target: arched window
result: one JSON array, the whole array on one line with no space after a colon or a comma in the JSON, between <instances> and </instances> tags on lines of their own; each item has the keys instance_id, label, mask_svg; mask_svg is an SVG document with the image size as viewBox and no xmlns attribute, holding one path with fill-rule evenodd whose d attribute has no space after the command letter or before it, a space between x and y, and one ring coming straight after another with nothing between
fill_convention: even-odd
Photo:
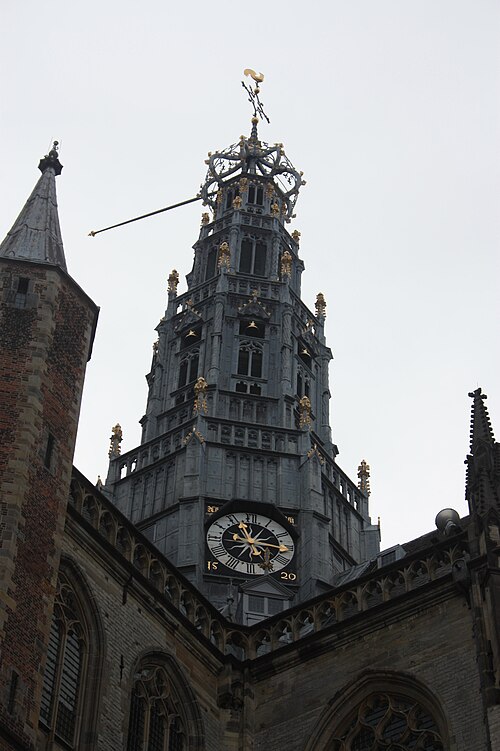
<instances>
[{"instance_id":1,"label":"arched window","mask_svg":"<svg viewBox=\"0 0 500 751\"><path fill-rule=\"evenodd\" d=\"M238 355L237 374L258 378L262 378L262 366L263 354L261 346L253 342L241 342Z\"/></svg>"},{"instance_id":2,"label":"arched window","mask_svg":"<svg viewBox=\"0 0 500 751\"><path fill-rule=\"evenodd\" d=\"M263 205L264 199L264 192L262 187L257 187L253 185L250 185L248 191L248 196L247 203L252 204Z\"/></svg>"},{"instance_id":3,"label":"arched window","mask_svg":"<svg viewBox=\"0 0 500 751\"><path fill-rule=\"evenodd\" d=\"M101 652L101 642L100 631L91 612L84 614L82 606L81 586L77 586L69 575L61 570L59 578L49 638L42 690L40 716L40 727L51 739L62 742L66 748L75 749L83 747L79 736L83 727L87 734L96 720L96 709L98 701L98 684L94 677L99 674L99 663ZM92 691L89 690L89 682L93 682ZM92 649L88 648L92 640Z\"/></svg>"},{"instance_id":4,"label":"arched window","mask_svg":"<svg viewBox=\"0 0 500 751\"><path fill-rule=\"evenodd\" d=\"M242 241L241 245L239 271L246 274L251 274L264 277L266 274L266 255L267 251L266 244L258 238L245 237Z\"/></svg>"},{"instance_id":5,"label":"arched window","mask_svg":"<svg viewBox=\"0 0 500 751\"><path fill-rule=\"evenodd\" d=\"M217 252L217 248L212 248L208 253L207 257L207 261L205 271L205 280L210 279L216 275Z\"/></svg>"},{"instance_id":6,"label":"arched window","mask_svg":"<svg viewBox=\"0 0 500 751\"><path fill-rule=\"evenodd\" d=\"M164 667L156 665L146 665L135 676L131 705L128 734L127 751L185 751L185 732L179 710L178 702Z\"/></svg>"},{"instance_id":7,"label":"arched window","mask_svg":"<svg viewBox=\"0 0 500 751\"><path fill-rule=\"evenodd\" d=\"M179 368L179 373L178 388L180 388L195 381L198 375L199 357L199 350L194 350L187 355L181 360Z\"/></svg>"},{"instance_id":8,"label":"arched window","mask_svg":"<svg viewBox=\"0 0 500 751\"><path fill-rule=\"evenodd\" d=\"M307 751L402 751L444 751L450 747L447 725L438 700L429 689L414 677L409 680L407 676L390 671L366 672L357 681L338 692L338 698L327 709L317 723L306 747Z\"/></svg>"},{"instance_id":9,"label":"arched window","mask_svg":"<svg viewBox=\"0 0 500 751\"><path fill-rule=\"evenodd\" d=\"M390 749L396 751L405 751L409 749L418 749L422 751L444 751L444 746L436 722L430 714L414 700L407 697L384 693L374 693L362 702L345 728L337 737L332 739L330 746L332 751L382 751L382 749Z\"/></svg>"}]
</instances>

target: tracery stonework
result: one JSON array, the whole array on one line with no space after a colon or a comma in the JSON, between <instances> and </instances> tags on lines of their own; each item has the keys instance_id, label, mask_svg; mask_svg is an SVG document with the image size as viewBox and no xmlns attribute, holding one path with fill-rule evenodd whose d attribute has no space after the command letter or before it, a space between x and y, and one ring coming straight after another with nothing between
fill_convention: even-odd
<instances>
[{"instance_id":1,"label":"tracery stonework","mask_svg":"<svg viewBox=\"0 0 500 751\"><path fill-rule=\"evenodd\" d=\"M406 751L413 749L423 751L444 751L444 746L435 721L427 711L416 701L410 698L386 693L378 693L371 696L363 701L347 727L340 735L333 739L328 748L332 751Z\"/></svg>"}]
</instances>

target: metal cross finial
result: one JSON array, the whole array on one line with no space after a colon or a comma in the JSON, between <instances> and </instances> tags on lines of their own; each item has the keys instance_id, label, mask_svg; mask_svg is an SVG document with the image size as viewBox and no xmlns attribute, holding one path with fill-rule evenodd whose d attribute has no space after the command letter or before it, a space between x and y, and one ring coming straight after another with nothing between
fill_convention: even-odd
<instances>
[{"instance_id":1,"label":"metal cross finial","mask_svg":"<svg viewBox=\"0 0 500 751\"><path fill-rule=\"evenodd\" d=\"M260 101L259 96L260 91L259 84L264 81L264 76L262 73L258 74L252 69L244 69L244 76L250 76L257 83L253 89L243 81L241 82L243 87L247 92L249 101L253 107L253 115L252 122L255 127L259 116L267 121L268 124L271 121L264 111L264 104Z\"/></svg>"}]
</instances>

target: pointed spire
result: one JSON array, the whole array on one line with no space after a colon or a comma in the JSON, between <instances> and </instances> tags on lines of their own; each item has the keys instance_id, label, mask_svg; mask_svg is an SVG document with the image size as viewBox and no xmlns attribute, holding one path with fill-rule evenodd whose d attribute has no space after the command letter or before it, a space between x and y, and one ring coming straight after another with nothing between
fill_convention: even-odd
<instances>
[{"instance_id":1,"label":"pointed spire","mask_svg":"<svg viewBox=\"0 0 500 751\"><path fill-rule=\"evenodd\" d=\"M470 452L473 453L479 442L485 441L493 445L495 442L488 411L484 403L488 396L483 394L480 387L473 392L469 392L468 396L473 399L471 414L470 443Z\"/></svg>"},{"instance_id":2,"label":"pointed spire","mask_svg":"<svg viewBox=\"0 0 500 751\"><path fill-rule=\"evenodd\" d=\"M9 233L0 245L0 257L7 257L55 265L67 270L58 215L55 180L55 176L61 174L62 166L59 161L57 147L59 142L55 141L52 150L40 160L39 169L43 173Z\"/></svg>"},{"instance_id":3,"label":"pointed spire","mask_svg":"<svg viewBox=\"0 0 500 751\"><path fill-rule=\"evenodd\" d=\"M466 497L469 503L471 513L477 512L481 515L491 508L500 511L500 444L496 444L487 409L484 403L486 396L479 388L468 394L473 400L471 417L470 440L470 452L466 460L467 469L466 478Z\"/></svg>"}]
</instances>

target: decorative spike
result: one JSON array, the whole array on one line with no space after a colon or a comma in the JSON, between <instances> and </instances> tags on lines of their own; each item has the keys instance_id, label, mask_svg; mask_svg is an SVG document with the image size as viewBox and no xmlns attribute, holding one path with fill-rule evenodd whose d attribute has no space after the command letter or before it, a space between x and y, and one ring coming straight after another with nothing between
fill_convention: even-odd
<instances>
[{"instance_id":1,"label":"decorative spike","mask_svg":"<svg viewBox=\"0 0 500 751\"><path fill-rule=\"evenodd\" d=\"M486 441L494 445L495 440L488 411L484 403L488 396L482 393L482 389L479 388L472 392L469 392L468 396L473 399L471 414L470 441L470 452L473 453L478 441Z\"/></svg>"},{"instance_id":2,"label":"decorative spike","mask_svg":"<svg viewBox=\"0 0 500 751\"><path fill-rule=\"evenodd\" d=\"M358 486L359 490L369 496L371 492L370 487L370 467L364 459L363 459L358 467Z\"/></svg>"},{"instance_id":3,"label":"decorative spike","mask_svg":"<svg viewBox=\"0 0 500 751\"><path fill-rule=\"evenodd\" d=\"M121 444L123 436L122 430L120 425L118 422L112 429L112 434L110 438L110 446L109 450L108 455L111 459L120 456L121 452Z\"/></svg>"}]
</instances>

